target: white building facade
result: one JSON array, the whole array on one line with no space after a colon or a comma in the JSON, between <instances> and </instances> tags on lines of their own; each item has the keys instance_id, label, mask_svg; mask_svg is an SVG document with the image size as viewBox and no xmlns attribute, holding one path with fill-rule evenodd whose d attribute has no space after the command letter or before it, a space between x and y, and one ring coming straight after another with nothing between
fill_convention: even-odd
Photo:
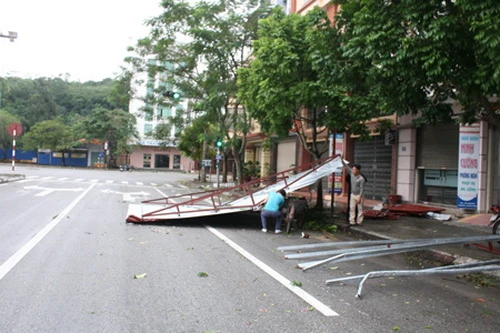
<instances>
[{"instance_id":1,"label":"white building facade","mask_svg":"<svg viewBox=\"0 0 500 333\"><path fill-rule=\"evenodd\" d=\"M189 172L196 169L196 162L182 154L176 147L175 135L180 129L171 123L170 119L177 116L188 117L188 99L182 97L181 91L179 99L172 96L165 96L168 101L165 105L161 105L151 102L151 97L160 93L165 95L169 92L177 92L172 84L169 84L167 78L164 74L159 74L156 78L148 77L147 73L142 73L135 76L132 85L134 96L129 103L129 112L133 114L136 118L136 126L139 138L135 143L136 147L130 157L130 163L134 168L143 169L155 169L181 171L185 171ZM159 126L166 126L171 134L164 137L160 140L156 139L153 134Z\"/></svg>"}]
</instances>

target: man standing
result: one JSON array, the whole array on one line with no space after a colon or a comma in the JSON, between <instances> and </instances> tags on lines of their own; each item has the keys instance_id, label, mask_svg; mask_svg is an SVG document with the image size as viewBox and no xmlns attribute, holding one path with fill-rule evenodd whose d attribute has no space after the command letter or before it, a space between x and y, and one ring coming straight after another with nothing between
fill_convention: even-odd
<instances>
[{"instance_id":1,"label":"man standing","mask_svg":"<svg viewBox=\"0 0 500 333\"><path fill-rule=\"evenodd\" d=\"M360 173L361 168L359 164L353 164L351 169L344 161L341 155L341 161L343 165L346 169L349 174L350 178L350 185L351 195L349 203L349 225L362 225L363 221L363 202L365 179ZM356 207L358 211L357 218L356 217Z\"/></svg>"},{"instance_id":2,"label":"man standing","mask_svg":"<svg viewBox=\"0 0 500 333\"><path fill-rule=\"evenodd\" d=\"M267 218L272 218L276 219L275 232L276 234L281 233L281 222L282 216L281 207L285 204L286 193L283 189L278 192L271 192L268 197L264 202L265 204L264 208L261 212L262 231L267 233Z\"/></svg>"}]
</instances>

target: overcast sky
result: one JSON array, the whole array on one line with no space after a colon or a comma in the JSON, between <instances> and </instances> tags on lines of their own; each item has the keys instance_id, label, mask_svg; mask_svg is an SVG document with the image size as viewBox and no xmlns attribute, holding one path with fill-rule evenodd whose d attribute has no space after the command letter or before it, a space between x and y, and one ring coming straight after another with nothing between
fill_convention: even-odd
<instances>
[{"instance_id":1,"label":"overcast sky","mask_svg":"<svg viewBox=\"0 0 500 333\"><path fill-rule=\"evenodd\" d=\"M18 37L13 43L7 38L0 38L0 76L39 77L55 77L69 73L69 81L101 80L108 77L114 78L120 71L120 67L124 64L123 59L127 56L126 47L135 45L137 40L147 35L148 29L144 24L145 20L161 14L160 0L0 0L0 32L5 35L10 31L18 32Z\"/></svg>"}]
</instances>

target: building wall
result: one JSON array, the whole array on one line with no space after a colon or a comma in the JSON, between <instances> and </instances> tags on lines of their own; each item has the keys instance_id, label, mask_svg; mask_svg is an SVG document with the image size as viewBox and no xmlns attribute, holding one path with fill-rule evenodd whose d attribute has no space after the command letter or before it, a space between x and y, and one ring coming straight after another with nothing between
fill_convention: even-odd
<instances>
[{"instance_id":1,"label":"building wall","mask_svg":"<svg viewBox=\"0 0 500 333\"><path fill-rule=\"evenodd\" d=\"M336 15L338 11L340 6L336 4L332 4L330 0L291 0L290 7L290 12L294 13L298 13L303 15L315 7L319 7L324 10L327 14L331 22L333 22Z\"/></svg>"},{"instance_id":2,"label":"building wall","mask_svg":"<svg viewBox=\"0 0 500 333\"><path fill-rule=\"evenodd\" d=\"M160 167L160 169L191 172L197 169L194 161L182 155L180 151L176 148L168 148L164 149L159 147L149 146L142 146L141 148L133 152L130 156L130 163L134 168L141 169L155 169L157 168L155 164L158 160L168 156L168 167ZM145 159L145 155L150 156L149 163L147 159ZM176 162L180 159L179 163Z\"/></svg>"}]
</instances>

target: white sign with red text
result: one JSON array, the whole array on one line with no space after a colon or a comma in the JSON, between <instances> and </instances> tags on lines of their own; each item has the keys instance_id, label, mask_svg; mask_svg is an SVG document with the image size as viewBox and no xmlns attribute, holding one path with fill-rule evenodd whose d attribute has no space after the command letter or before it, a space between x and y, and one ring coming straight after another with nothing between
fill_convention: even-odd
<instances>
[{"instance_id":1,"label":"white sign with red text","mask_svg":"<svg viewBox=\"0 0 500 333\"><path fill-rule=\"evenodd\" d=\"M457 207L467 209L477 209L477 203L479 180L479 157L480 129L478 123L466 126L460 125L459 142L459 156L457 194Z\"/></svg>"}]
</instances>

